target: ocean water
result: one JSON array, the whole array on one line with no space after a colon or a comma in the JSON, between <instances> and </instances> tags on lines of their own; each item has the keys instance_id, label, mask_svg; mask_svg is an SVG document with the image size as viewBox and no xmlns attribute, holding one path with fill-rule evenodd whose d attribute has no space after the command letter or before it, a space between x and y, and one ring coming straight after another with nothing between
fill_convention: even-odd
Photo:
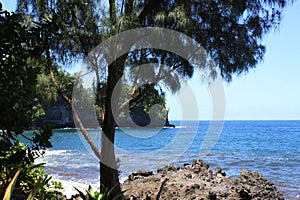
<instances>
[{"instance_id":1,"label":"ocean water","mask_svg":"<svg viewBox=\"0 0 300 200\"><path fill-rule=\"evenodd\" d=\"M258 171L275 183L278 189L283 192L285 199L299 199L300 195L300 121L229 121L221 122L199 121L173 121L177 128L149 129L140 129L125 128L116 130L116 152L119 162L120 177L121 181L125 180L128 175L132 172L141 169L153 170L171 163L181 165L185 163L190 163L195 159L201 159L209 163L211 168L219 167L223 168L227 175L235 177L240 174L241 169L245 168ZM75 130L69 129L61 129L59 130L54 130L54 135L51 140L53 145L39 161L47 163L46 168L46 172L52 174L54 179L91 185L99 185L100 178L99 173L99 163L80 133ZM101 130L87 130L95 143L100 147L100 136Z\"/></svg>"}]
</instances>

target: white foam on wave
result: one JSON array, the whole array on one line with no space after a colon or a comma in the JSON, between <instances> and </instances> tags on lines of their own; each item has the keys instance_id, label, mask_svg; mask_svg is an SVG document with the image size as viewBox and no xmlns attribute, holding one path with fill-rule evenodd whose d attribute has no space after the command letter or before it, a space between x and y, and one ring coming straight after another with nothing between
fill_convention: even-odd
<instances>
[{"instance_id":1,"label":"white foam on wave","mask_svg":"<svg viewBox=\"0 0 300 200\"><path fill-rule=\"evenodd\" d=\"M173 128L178 129L184 129L188 127L186 126L175 126L174 128L172 127L165 127L169 129L175 129Z\"/></svg>"},{"instance_id":2,"label":"white foam on wave","mask_svg":"<svg viewBox=\"0 0 300 200\"><path fill-rule=\"evenodd\" d=\"M62 183L63 189L61 191L63 194L64 195L69 199L74 195L79 194L79 192L74 188L76 188L81 191L81 192L86 193L86 189L87 191L90 185L95 191L100 191L100 189L99 185L87 182L77 182L69 180L68 181L64 180L57 179L53 179L53 181L58 181Z\"/></svg>"},{"instance_id":3,"label":"white foam on wave","mask_svg":"<svg viewBox=\"0 0 300 200\"><path fill-rule=\"evenodd\" d=\"M90 185L95 191L100 191L100 187L99 186L100 184L96 184L99 182L100 183L100 181L98 178L96 182L95 181L93 182L81 180L71 181L73 180L64 180L58 177L56 177L50 180L54 181L58 181L62 183L63 188L61 191L68 199L72 197L72 195L74 195L78 194L78 191L74 188L76 188L83 192L84 193L86 193L86 189L87 191ZM122 176L120 176L120 181L121 185L127 178L128 177Z\"/></svg>"},{"instance_id":4,"label":"white foam on wave","mask_svg":"<svg viewBox=\"0 0 300 200\"><path fill-rule=\"evenodd\" d=\"M119 181L122 185L125 181L126 180L128 179L128 177L124 176L121 175L119 179Z\"/></svg>"},{"instance_id":5,"label":"white foam on wave","mask_svg":"<svg viewBox=\"0 0 300 200\"><path fill-rule=\"evenodd\" d=\"M59 155L64 154L70 152L70 150L46 150L45 153L45 155L48 155L46 156L51 155Z\"/></svg>"}]
</instances>

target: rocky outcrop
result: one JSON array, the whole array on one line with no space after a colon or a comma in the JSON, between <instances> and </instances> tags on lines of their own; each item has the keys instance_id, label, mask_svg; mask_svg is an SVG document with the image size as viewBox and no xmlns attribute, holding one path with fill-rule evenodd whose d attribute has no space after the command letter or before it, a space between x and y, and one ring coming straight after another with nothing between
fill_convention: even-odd
<instances>
[{"instance_id":1,"label":"rocky outcrop","mask_svg":"<svg viewBox=\"0 0 300 200\"><path fill-rule=\"evenodd\" d=\"M123 183L122 188L125 192L125 199L129 200L140 199L138 200L164 199L166 200L175 199L214 200L221 199L244 200L283 200L283 196L276 188L274 184L270 182L267 178L257 172L252 172L245 169L242 169L240 177L232 178L226 175L221 168L209 169L209 165L200 160L196 160L191 164L186 164L182 167L171 165L165 167L157 170L157 173L152 175L152 171L143 171L132 173L127 180Z\"/></svg>"},{"instance_id":2,"label":"rocky outcrop","mask_svg":"<svg viewBox=\"0 0 300 200\"><path fill-rule=\"evenodd\" d=\"M265 177L261 174L255 171L251 172L246 169L242 169L241 174L240 176L235 179L234 178L235 187L236 185L236 190L240 195L243 199L262 199L263 196L263 199L282 199L284 198L280 198L280 194L277 190L274 184L273 184Z\"/></svg>"},{"instance_id":3,"label":"rocky outcrop","mask_svg":"<svg viewBox=\"0 0 300 200\"><path fill-rule=\"evenodd\" d=\"M74 128L75 126L73 118L73 114L71 110L64 100L59 96L56 102L52 103L45 111L45 115L43 116L37 121L30 125L30 128L38 127L42 127L44 125L49 124L53 126L53 128L65 128L67 127ZM163 120L156 120L156 123L151 122L151 120L148 114L140 107L136 107L138 108L133 109L130 114L131 118L126 120L121 120L122 124L117 124L121 127L128 127L131 122L133 121L137 127L143 127L147 126L151 123L152 127L175 127L175 125L169 123L169 121L167 118L165 125ZM82 110L78 110L82 122L86 128L97 128L100 126L98 121L95 115L95 110L88 110L84 109Z\"/></svg>"},{"instance_id":4,"label":"rocky outcrop","mask_svg":"<svg viewBox=\"0 0 300 200\"><path fill-rule=\"evenodd\" d=\"M164 117L156 115L153 115L152 118L150 117L149 113L145 112L143 107L141 106L136 106L130 111L130 115L128 118L120 120L119 121L117 125L120 127L145 127L149 128L158 127L170 127L174 128L176 126L172 124L171 124L168 119L168 113L165 117L167 118L165 119Z\"/></svg>"},{"instance_id":5,"label":"rocky outcrop","mask_svg":"<svg viewBox=\"0 0 300 200\"><path fill-rule=\"evenodd\" d=\"M74 121L73 118L73 114L71 110L67 104L59 95L58 98L56 102L52 103L49 107L45 109L45 115L43 116L37 121L32 124L33 127L41 127L44 125L49 124L53 126L53 128L58 128L75 127Z\"/></svg>"},{"instance_id":6,"label":"rocky outcrop","mask_svg":"<svg viewBox=\"0 0 300 200\"><path fill-rule=\"evenodd\" d=\"M53 126L53 128L64 128L68 127L71 128L75 128L75 125L73 117L73 113L72 111L66 102L59 96L58 95L57 101L51 104L49 107L45 109L45 115L41 117L38 121L34 122L33 127L40 127L44 125L49 124ZM77 110L82 122L86 128L98 128L99 124L97 119L95 115L95 111L93 110L84 109L80 110Z\"/></svg>"}]
</instances>

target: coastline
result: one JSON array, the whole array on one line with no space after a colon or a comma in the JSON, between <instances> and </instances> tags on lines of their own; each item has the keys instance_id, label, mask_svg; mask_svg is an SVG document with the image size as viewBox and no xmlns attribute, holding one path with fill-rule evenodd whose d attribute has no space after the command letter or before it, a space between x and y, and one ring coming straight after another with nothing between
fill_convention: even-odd
<instances>
[{"instance_id":1,"label":"coastline","mask_svg":"<svg viewBox=\"0 0 300 200\"><path fill-rule=\"evenodd\" d=\"M170 165L157 169L156 173L146 170L141 170L131 173L125 181L121 183L122 190L125 191L124 195L124 199L128 200L135 199L145 199L149 200L154 199L220 199L252 199L256 200L260 199L269 200L284 200L283 195L271 181L261 174L255 171L250 171L246 169L241 169L241 175L235 178L229 176L219 167L212 169L210 169L209 165L201 160L195 160L191 163L187 163L182 166ZM61 192L69 199L74 198L78 193L74 187L84 192L88 189L89 184L80 183L72 181L61 181L64 188ZM94 190L99 190L99 185L91 185ZM298 196L294 198L300 198L300 196Z\"/></svg>"},{"instance_id":2,"label":"coastline","mask_svg":"<svg viewBox=\"0 0 300 200\"><path fill-rule=\"evenodd\" d=\"M213 168L219 167L223 168L226 174L234 178L238 177L242 168L246 168L261 173L274 183L280 191L284 193L284 198L288 200L294 200L299 199L299 175L299 154L299 136L300 126L299 121L226 121L224 127L223 131L214 149L209 154L199 154L199 148L206 132L209 126L209 122L200 122L195 138L187 151L181 155L176 152L176 147L165 153L159 154L152 154L155 150L160 149L170 142L176 136L179 131L184 131L187 137L191 137L187 127L183 126L181 122L175 122L176 129L168 128L163 129L154 136L146 139L127 135L127 131L116 130L116 147L128 152L116 152L120 161L121 179L126 178L131 173L140 169L145 169L156 172L157 168L170 164L170 163L182 166L185 163L190 163L195 159L202 159ZM54 145L45 156L39 160L46 163L46 173L51 174L55 179L83 183L87 182L84 188L88 188L89 183L99 185L99 165L78 132L67 132L67 134L64 131L55 133L52 139ZM137 133L141 133L142 136L152 134L153 129L132 129ZM99 142L98 132L89 129L89 133ZM141 153L141 158L135 155Z\"/></svg>"}]
</instances>

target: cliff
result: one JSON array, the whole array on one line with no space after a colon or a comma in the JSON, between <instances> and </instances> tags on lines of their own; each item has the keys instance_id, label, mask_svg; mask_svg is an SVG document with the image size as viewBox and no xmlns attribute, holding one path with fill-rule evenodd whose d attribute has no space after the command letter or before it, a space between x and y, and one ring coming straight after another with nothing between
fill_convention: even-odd
<instances>
[{"instance_id":1,"label":"cliff","mask_svg":"<svg viewBox=\"0 0 300 200\"><path fill-rule=\"evenodd\" d=\"M41 117L38 121L33 124L33 126L38 127L40 127L46 124L50 124L54 127L52 128L58 128L75 127L74 121L73 118L73 114L71 110L65 101L59 96L56 102L52 103L46 110L45 108L45 115Z\"/></svg>"},{"instance_id":2,"label":"cliff","mask_svg":"<svg viewBox=\"0 0 300 200\"><path fill-rule=\"evenodd\" d=\"M64 100L59 96L56 102L51 104L48 109L45 109L45 115L32 125L32 126L36 127L40 127L46 124L51 124L55 128L65 128L67 127L74 128L75 126L73 118L73 114L71 110ZM132 110L130 114L131 116L131 120L139 126L142 127L146 126L152 122L149 116L141 107L137 107L137 108ZM92 111L88 112L81 112L80 115L83 119L82 120L84 123L85 127L90 128L97 128L99 125L96 119L96 116L89 114L94 112ZM170 124L168 118L167 118L165 122L162 120L156 120L156 123L152 123L152 126L156 127L160 127L164 126L169 127L175 127L174 125ZM129 126L127 120L123 120L123 123L119 125L123 127Z\"/></svg>"}]
</instances>

